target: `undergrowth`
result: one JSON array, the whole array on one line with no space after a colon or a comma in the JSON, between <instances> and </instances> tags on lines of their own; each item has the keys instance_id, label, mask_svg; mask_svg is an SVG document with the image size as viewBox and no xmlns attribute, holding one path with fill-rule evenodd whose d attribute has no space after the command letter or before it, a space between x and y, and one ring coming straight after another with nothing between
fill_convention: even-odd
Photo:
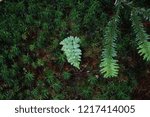
<instances>
[{"instance_id":1,"label":"undergrowth","mask_svg":"<svg viewBox=\"0 0 150 117\"><path fill-rule=\"evenodd\" d=\"M117 78L113 79L104 79L99 70L99 64L101 57L101 53L106 54L103 52L103 39L108 37L102 35L108 34L107 33L108 28L106 28L106 33L104 33L105 26L114 26L112 16L113 18L115 12L114 5L114 1L108 0L92 0L88 1L66 0L50 0L52 1L44 0L28 0L30 1L22 0L3 0L0 4L0 52L0 99L131 99L130 95L135 84L135 76L138 72L134 73L131 69L134 70L122 63L129 60L125 58L133 58L135 57L129 54L131 50L135 50L134 46L129 48L127 44L134 44L134 40L129 40L136 37L126 30L132 30L130 26L128 27L120 26L121 30L121 34L117 34L120 40L118 40L119 46L115 47L118 53L125 51L124 57L118 54L118 61L121 63ZM80 69L77 69L68 64L66 57L61 50L62 47L59 43L64 39L70 36L79 37L81 41L80 48L82 51L82 60L80 64ZM149 14L144 10L143 9L138 13L132 14L138 17L144 13ZM147 49L141 50L142 44L138 48L141 56ZM130 18L121 13L122 22L127 22L125 17ZM136 2L136 7L141 8L140 3ZM141 44L139 37L136 32L137 41ZM139 28L139 27L135 27L135 33ZM110 54L110 56L116 57L115 54ZM138 60L142 62L139 56L137 55ZM136 22L133 22L133 24L143 20L141 19ZM112 59L112 64L117 62ZM73 64L78 67L79 67L79 64ZM113 38L116 38L116 34L114 34ZM108 44L112 46L113 42ZM149 56L145 56L146 60ZM142 4L147 3L147 0ZM127 76L126 72L130 73ZM147 69L146 66L142 68ZM141 66L134 68L137 69ZM141 30L139 31L143 32L145 31ZM114 76L116 76L115 72Z\"/></svg>"}]
</instances>

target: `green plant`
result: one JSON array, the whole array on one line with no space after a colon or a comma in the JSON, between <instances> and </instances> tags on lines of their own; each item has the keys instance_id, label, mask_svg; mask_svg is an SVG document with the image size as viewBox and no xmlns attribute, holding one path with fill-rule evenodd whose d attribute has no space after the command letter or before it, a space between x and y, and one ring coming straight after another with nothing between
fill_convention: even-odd
<instances>
[{"instance_id":1,"label":"green plant","mask_svg":"<svg viewBox=\"0 0 150 117\"><path fill-rule=\"evenodd\" d=\"M98 80L95 76L91 75L88 77L88 81L91 86L95 85L96 84Z\"/></svg>"},{"instance_id":2,"label":"green plant","mask_svg":"<svg viewBox=\"0 0 150 117\"><path fill-rule=\"evenodd\" d=\"M114 58L117 56L117 52L115 48L116 48L117 31L118 16L114 17L113 17L111 21L110 20L106 27L104 38L104 47L103 49L101 62L100 66L101 70L100 70L103 75L104 73L104 77L116 77L118 75L118 71L119 65L117 64L117 60Z\"/></svg>"},{"instance_id":3,"label":"green plant","mask_svg":"<svg viewBox=\"0 0 150 117\"><path fill-rule=\"evenodd\" d=\"M25 73L25 77L27 80L27 82L30 82L34 80L34 74L30 72L26 72L28 73Z\"/></svg>"},{"instance_id":4,"label":"green plant","mask_svg":"<svg viewBox=\"0 0 150 117\"><path fill-rule=\"evenodd\" d=\"M42 59L38 59L37 62L37 66L44 66L44 61Z\"/></svg>"},{"instance_id":5,"label":"green plant","mask_svg":"<svg viewBox=\"0 0 150 117\"><path fill-rule=\"evenodd\" d=\"M138 52L142 57L143 55L144 60L150 61L150 42L148 41L149 37L149 36L144 29L144 27L141 21L140 15L139 17L138 15L138 11L137 9L133 9L131 13L131 18L133 29L136 35L136 39L138 47L137 46ZM146 18L147 20L147 17Z\"/></svg>"},{"instance_id":6,"label":"green plant","mask_svg":"<svg viewBox=\"0 0 150 117\"><path fill-rule=\"evenodd\" d=\"M70 79L71 75L71 73L64 71L63 74L63 78L66 80Z\"/></svg>"},{"instance_id":7,"label":"green plant","mask_svg":"<svg viewBox=\"0 0 150 117\"><path fill-rule=\"evenodd\" d=\"M81 95L86 99L91 98L93 93L93 91L91 87L82 87L80 90Z\"/></svg>"},{"instance_id":8,"label":"green plant","mask_svg":"<svg viewBox=\"0 0 150 117\"><path fill-rule=\"evenodd\" d=\"M54 81L56 82L52 84L52 86L55 92L60 92L61 88L62 90L62 85L60 81Z\"/></svg>"},{"instance_id":9,"label":"green plant","mask_svg":"<svg viewBox=\"0 0 150 117\"><path fill-rule=\"evenodd\" d=\"M54 82L55 76L54 78L54 73L50 70L46 70L45 73L45 78L48 84L53 84Z\"/></svg>"},{"instance_id":10,"label":"green plant","mask_svg":"<svg viewBox=\"0 0 150 117\"><path fill-rule=\"evenodd\" d=\"M134 87L130 82L139 77L139 74L142 74L142 78L146 76L144 71L149 68L149 64L144 64L134 50L135 46L137 46L139 53L147 59L150 58L146 55L149 45L144 41L139 38L144 37L148 37L146 32L149 34L149 23L150 19L149 0L135 0L131 3L126 0L118 0L114 6L114 0L42 0L4 0L0 2L0 27L0 95L0 99L76 99L131 99L131 92ZM83 51L79 55L80 61L73 59L77 65L75 64L81 70L74 69L65 62L69 59L60 49L60 39L63 39L69 35L76 36L80 38L77 48ZM99 75L98 64L99 60L109 56L104 56L104 52L108 52L110 48L114 50L117 56L109 55L112 60L116 60L117 65L120 69L120 73L116 79L104 79ZM120 81L125 80L129 77L121 77L124 73L130 74L132 79L125 83ZM116 37L115 38L107 39L108 35L113 32ZM136 37L136 41L134 40L134 36L132 32L132 27ZM107 51L103 52L101 58L99 55L105 48ZM117 10L120 6L121 10L117 15ZM111 43L107 42L108 40L113 42L113 48ZM101 65L100 70L105 69ZM108 70L102 75L108 74ZM72 51L72 56L76 53ZM81 56L83 61L81 66ZM147 31L143 30L146 26ZM112 26L116 24L113 28L108 26ZM114 22L117 18L118 22ZM142 35L138 35L140 31ZM129 63L128 60L132 60ZM146 48L143 46L147 45ZM130 66L135 66L134 68Z\"/></svg>"},{"instance_id":11,"label":"green plant","mask_svg":"<svg viewBox=\"0 0 150 117\"><path fill-rule=\"evenodd\" d=\"M80 48L79 42L80 44L80 39L77 37L69 36L71 37L66 38L62 41L59 43L64 46L62 48L61 50L64 51L65 54L69 63L75 67L79 69L80 69L80 65L81 57L82 54L80 49L79 46Z\"/></svg>"},{"instance_id":12,"label":"green plant","mask_svg":"<svg viewBox=\"0 0 150 117\"><path fill-rule=\"evenodd\" d=\"M147 9L147 10L144 8L136 8L136 12L143 17L145 18L143 19L150 21L150 9Z\"/></svg>"},{"instance_id":13,"label":"green plant","mask_svg":"<svg viewBox=\"0 0 150 117\"><path fill-rule=\"evenodd\" d=\"M141 24L141 19L139 15L138 17L138 13L141 12L136 8L129 5L132 3L128 3L125 1L118 1L118 3L116 3L116 8L117 8L116 12L115 17L113 17L111 21L109 21L106 27L105 33L104 36L104 48L102 53L102 57L100 66L102 69L101 68L101 73L105 75L103 76L107 78L110 77L116 77L118 74L119 66L116 59L115 58L117 55L117 51L115 50L116 46L116 44L117 34L119 29L117 28L119 17L120 8L130 6L131 10L131 18L133 29L136 35L136 42L138 46L137 49L138 49L138 53L142 56L144 60L150 61L150 42L148 42L149 36L144 29L144 27L142 23ZM146 19L148 19L147 13L146 15Z\"/></svg>"},{"instance_id":14,"label":"green plant","mask_svg":"<svg viewBox=\"0 0 150 117\"><path fill-rule=\"evenodd\" d=\"M132 22L132 26L134 31L136 35L136 40L138 52L143 58L145 60L150 61L150 42L148 41L149 37L149 36L144 29L144 27L141 21L141 17L138 15L144 13L144 18L148 20L149 18L149 8L147 11L142 9L137 8L132 6L132 2L129 2L129 4L126 0L124 1L116 1L115 4L116 12L115 14L108 23L104 31L104 37L102 54L100 66L100 71L104 76L105 78L116 77L118 76L119 68L118 60L116 59L117 55L117 49L116 51L117 44L117 40L119 33L119 29L118 27L120 19L120 10L124 8L128 7L131 9L130 16ZM81 50L78 48L80 47L78 43L79 42L79 38L75 37L74 39L72 36L63 40L60 44L63 45L62 49L67 57L68 62L79 69L79 66L81 59L80 60Z\"/></svg>"},{"instance_id":15,"label":"green plant","mask_svg":"<svg viewBox=\"0 0 150 117\"><path fill-rule=\"evenodd\" d=\"M131 98L128 94L130 94L132 91L134 85L133 80L132 82L130 78L130 81L125 81L120 83L118 82L108 82L108 84L105 84L105 85L101 87L101 92L97 95L98 97L98 99L106 100L113 99L111 100L115 99L122 100L120 99L125 99L127 100ZM129 85L130 82L130 87Z\"/></svg>"},{"instance_id":16,"label":"green plant","mask_svg":"<svg viewBox=\"0 0 150 117\"><path fill-rule=\"evenodd\" d=\"M30 56L28 55L22 55L22 59L23 63L28 64L30 63Z\"/></svg>"}]
</instances>

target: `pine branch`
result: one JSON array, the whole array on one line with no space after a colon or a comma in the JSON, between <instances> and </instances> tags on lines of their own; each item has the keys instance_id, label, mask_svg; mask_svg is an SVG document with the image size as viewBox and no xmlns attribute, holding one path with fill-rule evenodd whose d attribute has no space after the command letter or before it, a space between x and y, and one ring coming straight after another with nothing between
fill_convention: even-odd
<instances>
[{"instance_id":1,"label":"pine branch","mask_svg":"<svg viewBox=\"0 0 150 117\"><path fill-rule=\"evenodd\" d=\"M136 10L133 9L131 15L132 26L134 31L136 35L136 39L138 44L137 50L138 48L138 53L142 56L144 57L142 58L148 61L150 61L150 42L148 42L149 36L144 29L144 27L142 23L141 24L141 19L138 15L138 11L137 13Z\"/></svg>"},{"instance_id":2,"label":"pine branch","mask_svg":"<svg viewBox=\"0 0 150 117\"><path fill-rule=\"evenodd\" d=\"M116 59L115 58L117 55L117 53L115 49L116 47L117 32L118 32L117 26L118 20L119 19L117 16L115 17L110 21L109 22L107 26L106 25L106 30L104 36L104 48L102 53L102 57L100 66L101 70L100 70L103 75L104 73L104 77L106 78L111 77L116 77L118 74L118 69L119 67Z\"/></svg>"},{"instance_id":3,"label":"pine branch","mask_svg":"<svg viewBox=\"0 0 150 117\"><path fill-rule=\"evenodd\" d=\"M144 17L144 19L150 21L150 9L138 8L136 8L136 10L138 13L140 15Z\"/></svg>"}]
</instances>

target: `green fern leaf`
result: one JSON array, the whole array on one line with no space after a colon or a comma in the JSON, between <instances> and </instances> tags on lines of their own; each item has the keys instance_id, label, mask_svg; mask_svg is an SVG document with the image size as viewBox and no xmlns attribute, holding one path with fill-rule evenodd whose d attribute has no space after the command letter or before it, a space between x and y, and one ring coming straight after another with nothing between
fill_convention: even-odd
<instances>
[{"instance_id":1,"label":"green fern leaf","mask_svg":"<svg viewBox=\"0 0 150 117\"><path fill-rule=\"evenodd\" d=\"M142 57L143 55L143 59L149 61L150 61L150 42L148 41L149 37L149 35L145 32L143 24L141 23L141 19L138 15L138 11L137 13L136 10L132 10L131 17L132 24L134 31L136 35L136 39L138 44L137 50L138 48L138 52Z\"/></svg>"},{"instance_id":2,"label":"green fern leaf","mask_svg":"<svg viewBox=\"0 0 150 117\"><path fill-rule=\"evenodd\" d=\"M75 67L79 69L80 69L79 65L80 66L81 57L82 53L79 47L80 47L79 42L80 44L80 39L77 37L69 36L71 37L65 38L62 42L61 40L60 45L64 45L63 46L61 50L64 51L65 56L66 54L67 60L68 62Z\"/></svg>"}]
</instances>

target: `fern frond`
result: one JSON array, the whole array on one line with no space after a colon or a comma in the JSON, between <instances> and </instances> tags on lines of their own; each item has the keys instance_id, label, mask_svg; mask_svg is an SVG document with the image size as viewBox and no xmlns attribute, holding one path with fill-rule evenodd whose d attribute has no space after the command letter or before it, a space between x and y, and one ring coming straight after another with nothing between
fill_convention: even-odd
<instances>
[{"instance_id":1,"label":"fern frond","mask_svg":"<svg viewBox=\"0 0 150 117\"><path fill-rule=\"evenodd\" d=\"M134 31L136 35L136 39L138 44L137 50L138 48L138 52L142 57L143 55L143 59L149 61L150 61L150 42L148 41L149 37L149 36L144 29L144 27L142 23L141 22L141 18L139 17L137 12L135 11L137 10L132 10L131 16L132 26Z\"/></svg>"},{"instance_id":2,"label":"fern frond","mask_svg":"<svg viewBox=\"0 0 150 117\"><path fill-rule=\"evenodd\" d=\"M118 17L114 17L110 22L109 20L107 27L106 25L106 30L104 36L104 48L102 53L102 57L100 65L101 70L100 71L103 75L104 73L104 77L106 78L111 77L115 77L119 74L118 73L119 66L116 59L115 58L117 55L117 53L115 49L116 48L116 44L115 42L117 38L118 28L117 30Z\"/></svg>"},{"instance_id":3,"label":"fern frond","mask_svg":"<svg viewBox=\"0 0 150 117\"><path fill-rule=\"evenodd\" d=\"M65 38L62 42L61 40L60 45L63 45L62 49L60 50L64 51L65 56L66 54L67 60L68 62L75 67L79 69L80 69L80 66L79 68L81 59L82 51L81 53L79 42L80 44L80 39L77 37L69 36L71 37Z\"/></svg>"}]
</instances>

